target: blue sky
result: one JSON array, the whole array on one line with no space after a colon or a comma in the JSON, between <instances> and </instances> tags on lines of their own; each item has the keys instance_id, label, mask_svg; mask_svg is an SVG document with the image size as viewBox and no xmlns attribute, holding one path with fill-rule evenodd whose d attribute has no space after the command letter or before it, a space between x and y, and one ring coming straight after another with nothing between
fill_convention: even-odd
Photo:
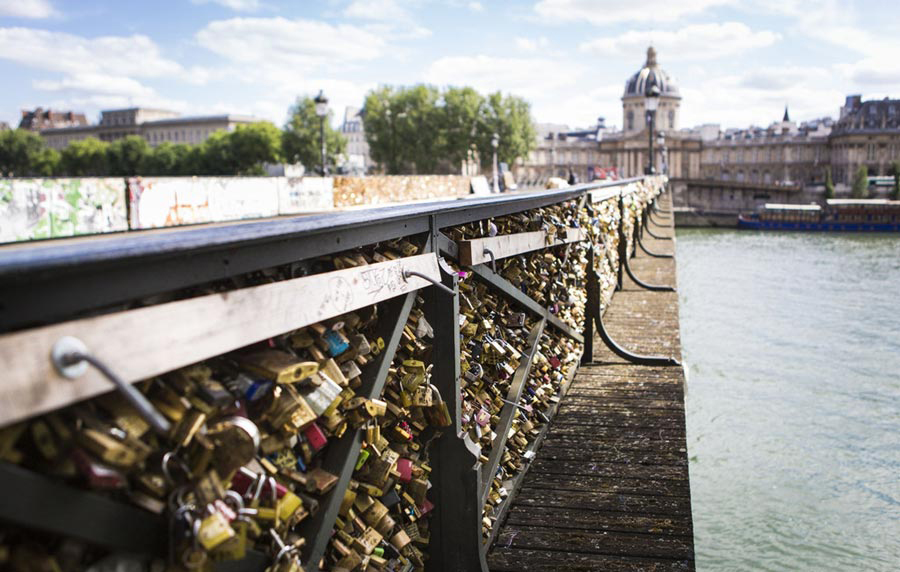
<instances>
[{"instance_id":1,"label":"blue sky","mask_svg":"<svg viewBox=\"0 0 900 572\"><path fill-rule=\"evenodd\" d=\"M347 105L360 105L366 92L380 84L471 85L483 91L502 89L530 100L536 121L588 126L599 116L621 127L621 96L626 78L643 64L647 44L654 43L660 64L677 80L683 94L681 126L716 123L728 126L766 125L780 117L787 102L794 120L836 115L846 93L862 93L866 99L900 95L900 12L881 1L803 0L537 0L526 1L412 0L329 0L317 2L278 2L274 0L158 0L153 2L98 0L0 0L0 119L17 125L20 110L41 106L82 111L95 121L101 109L131 106L172 108L187 114L229 113L250 114L282 124L295 96L326 91L338 119Z\"/></svg>"}]
</instances>

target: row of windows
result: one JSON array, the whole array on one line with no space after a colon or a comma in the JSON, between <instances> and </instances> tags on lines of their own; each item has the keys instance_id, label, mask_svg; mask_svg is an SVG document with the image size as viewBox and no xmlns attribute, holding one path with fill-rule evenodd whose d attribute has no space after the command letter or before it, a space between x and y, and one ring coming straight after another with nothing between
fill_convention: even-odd
<instances>
[{"instance_id":1,"label":"row of windows","mask_svg":"<svg viewBox=\"0 0 900 572\"><path fill-rule=\"evenodd\" d=\"M675 120L675 111L670 109L666 115L658 112L655 119L656 123L656 128L661 129L676 129ZM635 129L635 115L633 110L629 110L626 114L626 130L630 131ZM665 119L669 119L666 125Z\"/></svg>"},{"instance_id":2,"label":"row of windows","mask_svg":"<svg viewBox=\"0 0 900 572\"><path fill-rule=\"evenodd\" d=\"M147 136L148 141L152 144L156 143L169 142L198 143L204 141L215 129L184 129L178 130L156 131L150 132Z\"/></svg>"}]
</instances>

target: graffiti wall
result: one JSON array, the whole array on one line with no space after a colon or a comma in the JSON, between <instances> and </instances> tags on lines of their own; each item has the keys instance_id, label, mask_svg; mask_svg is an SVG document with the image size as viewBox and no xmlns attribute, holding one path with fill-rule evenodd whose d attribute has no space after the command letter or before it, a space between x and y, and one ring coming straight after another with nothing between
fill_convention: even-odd
<instances>
[{"instance_id":1,"label":"graffiti wall","mask_svg":"<svg viewBox=\"0 0 900 572\"><path fill-rule=\"evenodd\" d=\"M127 180L130 204L130 225L133 230L213 222L221 222L327 210L333 207L331 179L312 178L256 177L137 177Z\"/></svg>"},{"instance_id":2,"label":"graffiti wall","mask_svg":"<svg viewBox=\"0 0 900 572\"><path fill-rule=\"evenodd\" d=\"M73 178L69 179L0 179L0 243L122 231L128 230L127 210L123 180L119 178Z\"/></svg>"}]
</instances>

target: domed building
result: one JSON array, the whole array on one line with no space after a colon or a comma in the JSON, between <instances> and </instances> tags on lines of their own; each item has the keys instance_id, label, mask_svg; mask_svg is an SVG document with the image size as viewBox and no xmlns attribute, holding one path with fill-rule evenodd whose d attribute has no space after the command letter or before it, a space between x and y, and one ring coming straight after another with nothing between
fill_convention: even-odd
<instances>
[{"instance_id":1,"label":"domed building","mask_svg":"<svg viewBox=\"0 0 900 572\"><path fill-rule=\"evenodd\" d=\"M658 64L656 51L652 46L647 49L647 59L645 65L639 70L627 81L622 99L623 105L623 127L626 135L644 130L647 126L646 121L645 100L648 92L653 85L657 86L660 94L654 129L673 131L678 129L678 115L681 98L677 84Z\"/></svg>"},{"instance_id":2,"label":"domed building","mask_svg":"<svg viewBox=\"0 0 900 572\"><path fill-rule=\"evenodd\" d=\"M677 82L658 63L656 49L648 47L645 64L627 80L622 98L623 130L605 135L599 144L601 165L614 167L620 177L631 177L644 174L648 164L649 137L647 120L646 97L654 85L658 90L659 95L654 124L654 164L657 172L664 172L673 178L689 178L699 174L701 141L697 134L680 131L679 116L681 97Z\"/></svg>"}]
</instances>

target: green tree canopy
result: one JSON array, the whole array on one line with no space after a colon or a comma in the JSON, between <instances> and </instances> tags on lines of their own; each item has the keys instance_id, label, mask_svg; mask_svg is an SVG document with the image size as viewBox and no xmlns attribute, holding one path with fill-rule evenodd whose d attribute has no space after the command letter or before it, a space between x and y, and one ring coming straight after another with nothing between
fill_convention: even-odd
<instances>
[{"instance_id":1,"label":"green tree canopy","mask_svg":"<svg viewBox=\"0 0 900 572\"><path fill-rule=\"evenodd\" d=\"M869 194L868 187L868 171L866 165L861 165L858 169L853 180L851 197L856 198L867 198Z\"/></svg>"},{"instance_id":2,"label":"green tree canopy","mask_svg":"<svg viewBox=\"0 0 900 572\"><path fill-rule=\"evenodd\" d=\"M315 114L315 104L312 98L304 96L298 98L289 111L289 118L284 128L282 136L282 152L284 160L289 163L302 163L308 172L318 172L321 166L321 119ZM332 166L337 164L341 155L345 152L347 142L345 137L331 126L331 111L324 123L327 163Z\"/></svg>"},{"instance_id":3,"label":"green tree canopy","mask_svg":"<svg viewBox=\"0 0 900 572\"><path fill-rule=\"evenodd\" d=\"M493 148L491 142L494 133L499 134L498 160L512 165L517 158L527 155L535 146L536 130L531 118L530 104L522 98L511 95L504 96L498 91L488 96L482 111L482 125L477 144L483 168L491 165Z\"/></svg>"},{"instance_id":4,"label":"green tree canopy","mask_svg":"<svg viewBox=\"0 0 900 572\"><path fill-rule=\"evenodd\" d=\"M143 137L136 135L130 135L110 143L107 149L107 155L109 174L113 176L130 176L139 175L149 156L152 152L150 145Z\"/></svg>"},{"instance_id":5,"label":"green tree canopy","mask_svg":"<svg viewBox=\"0 0 900 572\"><path fill-rule=\"evenodd\" d=\"M264 173L262 163L276 163L282 159L282 135L280 130L270 122L264 121L240 126L226 136L229 144L234 173L247 175Z\"/></svg>"},{"instance_id":6,"label":"green tree canopy","mask_svg":"<svg viewBox=\"0 0 900 572\"><path fill-rule=\"evenodd\" d=\"M47 160L52 158L52 153L48 154L43 141L39 135L30 131L21 129L0 131L0 175L7 176L48 175L53 173L40 172L48 166Z\"/></svg>"},{"instance_id":7,"label":"green tree canopy","mask_svg":"<svg viewBox=\"0 0 900 572\"><path fill-rule=\"evenodd\" d=\"M465 160L472 145L476 145L482 165L491 166L493 155L492 139L495 132L499 135L498 159L511 164L519 157L527 154L534 146L536 133L531 117L529 104L521 98L498 92L485 97L471 88L447 88L442 92L431 86L417 85L410 87L384 86L370 92L365 101L365 129L372 159L384 166L387 173L434 173L442 166L455 170Z\"/></svg>"},{"instance_id":8,"label":"green tree canopy","mask_svg":"<svg viewBox=\"0 0 900 572\"><path fill-rule=\"evenodd\" d=\"M69 176L106 176L109 172L108 155L107 151L109 144L90 137L85 139L72 142L62 150L60 162L62 173Z\"/></svg>"}]
</instances>

